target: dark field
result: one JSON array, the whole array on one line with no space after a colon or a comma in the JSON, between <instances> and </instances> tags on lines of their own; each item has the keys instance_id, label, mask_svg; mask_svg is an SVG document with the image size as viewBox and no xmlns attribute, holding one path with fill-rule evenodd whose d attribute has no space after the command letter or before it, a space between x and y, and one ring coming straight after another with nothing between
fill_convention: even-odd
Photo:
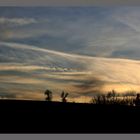
<instances>
[{"instance_id":1,"label":"dark field","mask_svg":"<svg viewBox=\"0 0 140 140\"><path fill-rule=\"evenodd\" d=\"M31 101L9 100L0 100L0 121L1 119L0 128L0 133L140 133L140 107L131 106L115 105L97 105L91 104L69 103L54 102L38 101Z\"/></svg>"}]
</instances>

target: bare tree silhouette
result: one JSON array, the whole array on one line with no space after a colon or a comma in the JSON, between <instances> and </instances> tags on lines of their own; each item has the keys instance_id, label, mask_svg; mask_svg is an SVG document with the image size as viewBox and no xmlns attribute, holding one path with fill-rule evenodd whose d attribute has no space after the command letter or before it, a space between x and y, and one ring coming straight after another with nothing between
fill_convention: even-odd
<instances>
[{"instance_id":1,"label":"bare tree silhouette","mask_svg":"<svg viewBox=\"0 0 140 140\"><path fill-rule=\"evenodd\" d=\"M62 102L67 102L67 99L66 99L69 94L70 93L65 93L63 90L61 94Z\"/></svg>"},{"instance_id":2,"label":"bare tree silhouette","mask_svg":"<svg viewBox=\"0 0 140 140\"><path fill-rule=\"evenodd\" d=\"M51 91L47 89L44 94L46 97L47 95L46 100L47 101L52 101L52 91Z\"/></svg>"}]
</instances>

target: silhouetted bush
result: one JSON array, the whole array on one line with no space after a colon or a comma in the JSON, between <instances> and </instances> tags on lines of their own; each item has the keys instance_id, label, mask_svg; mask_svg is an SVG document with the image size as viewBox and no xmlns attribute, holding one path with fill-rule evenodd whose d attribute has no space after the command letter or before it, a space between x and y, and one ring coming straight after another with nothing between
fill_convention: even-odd
<instances>
[{"instance_id":1,"label":"silhouetted bush","mask_svg":"<svg viewBox=\"0 0 140 140\"><path fill-rule=\"evenodd\" d=\"M69 94L70 93L65 93L63 90L61 94L62 102L67 102L67 99L66 99Z\"/></svg>"},{"instance_id":2,"label":"silhouetted bush","mask_svg":"<svg viewBox=\"0 0 140 140\"><path fill-rule=\"evenodd\" d=\"M123 96L121 97L117 96L117 92L113 90L111 91L106 94L102 94L98 95L93 98L92 97L91 103L96 104L102 104L106 105L108 104L113 105L111 104L122 105L138 105L138 102L140 106L140 95L138 96L137 97L136 103L135 101L136 100L131 97L127 96ZM134 97L134 94L133 95Z\"/></svg>"},{"instance_id":3,"label":"silhouetted bush","mask_svg":"<svg viewBox=\"0 0 140 140\"><path fill-rule=\"evenodd\" d=\"M44 94L47 96L46 99L46 101L52 101L52 92L51 91L47 89Z\"/></svg>"}]
</instances>

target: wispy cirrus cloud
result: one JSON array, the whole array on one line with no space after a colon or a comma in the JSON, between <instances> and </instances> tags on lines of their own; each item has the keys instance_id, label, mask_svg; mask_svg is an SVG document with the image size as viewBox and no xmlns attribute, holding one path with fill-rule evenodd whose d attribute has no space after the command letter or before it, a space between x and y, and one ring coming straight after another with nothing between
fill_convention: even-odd
<instances>
[{"instance_id":1,"label":"wispy cirrus cloud","mask_svg":"<svg viewBox=\"0 0 140 140\"><path fill-rule=\"evenodd\" d=\"M139 59L139 55L140 51L139 46L140 41L139 40L140 37L139 16L140 11L139 8L131 7L114 7L116 8L108 7L104 8L97 7L93 7L89 8L47 8L41 9L39 8L27 9L25 16L23 11L18 9L20 14L16 17L16 15L10 18L4 17L1 22L7 22L16 23L15 20L22 24L21 19L26 19L26 21L22 23L30 26L17 27L15 28L12 27L8 28L4 25L6 27L1 32L0 39L3 39L7 41L36 45L40 47L61 51L77 53L87 55L102 57L112 57L134 59ZM36 23L37 24L27 24L30 23ZM7 15L14 15L12 13ZM22 15L20 19L19 15ZM32 14L31 16L30 11Z\"/></svg>"},{"instance_id":2,"label":"wispy cirrus cloud","mask_svg":"<svg viewBox=\"0 0 140 140\"><path fill-rule=\"evenodd\" d=\"M30 24L37 23L37 22L38 21L33 18L14 18L0 17L0 24L2 24L8 26L8 25L11 26L19 26L26 25Z\"/></svg>"}]
</instances>

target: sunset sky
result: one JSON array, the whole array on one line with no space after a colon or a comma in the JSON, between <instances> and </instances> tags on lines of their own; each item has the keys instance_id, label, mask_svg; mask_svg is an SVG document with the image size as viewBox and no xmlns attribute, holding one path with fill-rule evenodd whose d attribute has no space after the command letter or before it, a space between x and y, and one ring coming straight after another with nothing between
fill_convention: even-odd
<instances>
[{"instance_id":1,"label":"sunset sky","mask_svg":"<svg viewBox=\"0 0 140 140\"><path fill-rule=\"evenodd\" d=\"M45 98L43 93L47 88L53 91L54 100L60 100L60 95L63 90L70 93L69 97L69 101L85 102L90 100L93 96L101 93L105 93L113 89L119 92L120 94L126 91L134 90L140 92L140 7L115 7L111 6L109 7L0 7L0 85L0 97L5 98L40 100L44 100Z\"/></svg>"}]
</instances>

